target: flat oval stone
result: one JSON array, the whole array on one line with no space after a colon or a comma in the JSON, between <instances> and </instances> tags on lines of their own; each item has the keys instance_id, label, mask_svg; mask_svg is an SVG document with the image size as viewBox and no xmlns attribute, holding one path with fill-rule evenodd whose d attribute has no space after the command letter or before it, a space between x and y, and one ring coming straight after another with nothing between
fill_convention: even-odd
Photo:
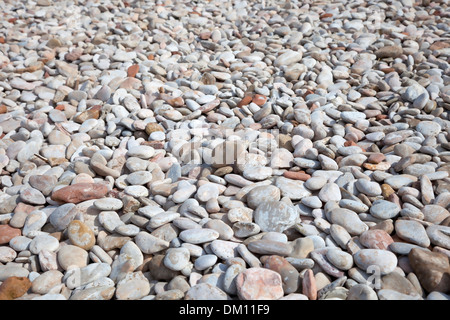
<instances>
[{"instance_id":1,"label":"flat oval stone","mask_svg":"<svg viewBox=\"0 0 450 320\"><path fill-rule=\"evenodd\" d=\"M213 253L219 258L223 260L226 260L234 257L237 256L236 252L237 246L238 248L239 243L229 241L219 240L213 240L210 245L210 248Z\"/></svg>"},{"instance_id":2,"label":"flat oval stone","mask_svg":"<svg viewBox=\"0 0 450 320\"><path fill-rule=\"evenodd\" d=\"M426 248L431 245L430 240L424 227L421 223L411 220L399 220L401 219L395 221L395 227L396 235L400 238L410 243L418 245Z\"/></svg>"},{"instance_id":3,"label":"flat oval stone","mask_svg":"<svg viewBox=\"0 0 450 320\"><path fill-rule=\"evenodd\" d=\"M28 215L25 221L22 231L25 236L31 235L36 232L42 230L40 229L44 226L48 219L47 214L44 212L39 210L35 210L29 214Z\"/></svg>"},{"instance_id":4,"label":"flat oval stone","mask_svg":"<svg viewBox=\"0 0 450 320\"><path fill-rule=\"evenodd\" d=\"M431 241L432 244L445 248L450 250L450 227L448 226L434 225L427 227L426 231L428 236Z\"/></svg>"},{"instance_id":5,"label":"flat oval stone","mask_svg":"<svg viewBox=\"0 0 450 320\"><path fill-rule=\"evenodd\" d=\"M59 247L59 241L55 237L48 235L39 235L35 237L34 237L29 246L30 250L33 254L38 254L43 250L49 251L52 252L56 251Z\"/></svg>"},{"instance_id":6,"label":"flat oval stone","mask_svg":"<svg viewBox=\"0 0 450 320\"><path fill-rule=\"evenodd\" d=\"M250 208L254 209L260 204L269 201L276 201L280 200L281 194L280 189L275 186L271 185L265 186L258 186L254 188L248 193L246 197L247 203Z\"/></svg>"},{"instance_id":7,"label":"flat oval stone","mask_svg":"<svg viewBox=\"0 0 450 320\"><path fill-rule=\"evenodd\" d=\"M52 193L51 199L55 201L60 202L79 203L88 200L94 199L98 199L104 197L108 191L108 187L104 184L90 183L79 183L70 186L64 187Z\"/></svg>"},{"instance_id":8,"label":"flat oval stone","mask_svg":"<svg viewBox=\"0 0 450 320\"><path fill-rule=\"evenodd\" d=\"M179 237L182 241L187 242L193 244L198 244L208 242L215 240L219 238L219 234L220 233L215 230L206 228L201 228L203 229L192 229L184 230L180 232Z\"/></svg>"},{"instance_id":9,"label":"flat oval stone","mask_svg":"<svg viewBox=\"0 0 450 320\"><path fill-rule=\"evenodd\" d=\"M17 256L17 252L13 249L9 247L2 247L4 246L0 247L0 263L1 263L5 264L14 260Z\"/></svg>"},{"instance_id":10,"label":"flat oval stone","mask_svg":"<svg viewBox=\"0 0 450 320\"><path fill-rule=\"evenodd\" d=\"M299 216L297 212L293 206L281 201L268 201L260 204L255 210L253 214L254 220L260 227L262 231L268 232L273 231L278 232L282 232L292 226L299 221Z\"/></svg>"},{"instance_id":11,"label":"flat oval stone","mask_svg":"<svg viewBox=\"0 0 450 320\"><path fill-rule=\"evenodd\" d=\"M380 249L387 250L390 244L392 244L394 241L391 237L386 231L377 229L372 229L366 231L360 235L359 240L361 244L367 248L374 249Z\"/></svg>"},{"instance_id":12,"label":"flat oval stone","mask_svg":"<svg viewBox=\"0 0 450 320\"><path fill-rule=\"evenodd\" d=\"M123 203L122 200L114 198L103 198L101 199L95 200L93 204L97 209L105 211L115 211L119 210L123 207Z\"/></svg>"},{"instance_id":13,"label":"flat oval stone","mask_svg":"<svg viewBox=\"0 0 450 320\"><path fill-rule=\"evenodd\" d=\"M214 254L207 254L199 257L195 260L194 265L195 269L199 270L200 271L208 269L208 268L213 266L217 261L218 257Z\"/></svg>"},{"instance_id":14,"label":"flat oval stone","mask_svg":"<svg viewBox=\"0 0 450 320\"><path fill-rule=\"evenodd\" d=\"M46 203L46 200L44 196L39 190L29 187L21 190L20 194L20 198L25 202L34 205L42 205Z\"/></svg>"},{"instance_id":15,"label":"flat oval stone","mask_svg":"<svg viewBox=\"0 0 450 320\"><path fill-rule=\"evenodd\" d=\"M384 200L375 200L372 204L370 211L371 215L379 219L385 220L387 219L391 219L397 216L399 213L401 209L396 203Z\"/></svg>"},{"instance_id":16,"label":"flat oval stone","mask_svg":"<svg viewBox=\"0 0 450 320\"><path fill-rule=\"evenodd\" d=\"M358 179L355 184L356 188L362 193L363 193L368 196L376 196L381 195L382 191L380 185L376 182L371 181L364 179Z\"/></svg>"},{"instance_id":17,"label":"flat oval stone","mask_svg":"<svg viewBox=\"0 0 450 320\"><path fill-rule=\"evenodd\" d=\"M67 203L57 207L54 211L50 214L49 219L50 222L57 231L62 231L66 229L70 223L75 217L77 213L77 210L75 209L76 205L72 203Z\"/></svg>"},{"instance_id":18,"label":"flat oval stone","mask_svg":"<svg viewBox=\"0 0 450 320\"><path fill-rule=\"evenodd\" d=\"M287 243L278 241L270 240L256 240L249 242L248 247L250 251L258 254L267 255L272 255L289 256L292 251L292 247Z\"/></svg>"},{"instance_id":19,"label":"flat oval stone","mask_svg":"<svg viewBox=\"0 0 450 320\"><path fill-rule=\"evenodd\" d=\"M331 211L330 215L330 219L332 223L337 224L343 227L352 235L361 235L364 231L368 230L368 226L360 220L359 216L354 212L350 210L341 208L336 208Z\"/></svg>"},{"instance_id":20,"label":"flat oval stone","mask_svg":"<svg viewBox=\"0 0 450 320\"><path fill-rule=\"evenodd\" d=\"M352 268L353 264L353 260L352 256L348 253L338 249L331 249L327 251L326 256L330 263L334 265L337 268L341 270L348 270Z\"/></svg>"},{"instance_id":21,"label":"flat oval stone","mask_svg":"<svg viewBox=\"0 0 450 320\"><path fill-rule=\"evenodd\" d=\"M398 261L396 255L391 252L386 250L376 249L362 249L355 253L353 256L356 265L367 273L369 268L373 268L372 266L378 267L381 275L389 274L394 271L397 266Z\"/></svg>"},{"instance_id":22,"label":"flat oval stone","mask_svg":"<svg viewBox=\"0 0 450 320\"><path fill-rule=\"evenodd\" d=\"M74 267L79 268L84 267L88 264L89 258L87 251L79 247L72 245L65 245L60 248L57 254L57 259L59 264L63 270L67 270Z\"/></svg>"}]
</instances>

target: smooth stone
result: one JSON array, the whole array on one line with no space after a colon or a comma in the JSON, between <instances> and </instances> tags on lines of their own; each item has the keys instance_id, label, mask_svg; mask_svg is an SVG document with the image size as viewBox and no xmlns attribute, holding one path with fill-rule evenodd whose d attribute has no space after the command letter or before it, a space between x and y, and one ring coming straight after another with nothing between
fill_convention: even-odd
<instances>
[{"instance_id":1,"label":"smooth stone","mask_svg":"<svg viewBox=\"0 0 450 320\"><path fill-rule=\"evenodd\" d=\"M395 221L395 227L396 235L400 238L410 243L418 245L426 248L431 244L430 240L424 227L421 223L411 220L403 220L399 219Z\"/></svg>"},{"instance_id":2,"label":"smooth stone","mask_svg":"<svg viewBox=\"0 0 450 320\"><path fill-rule=\"evenodd\" d=\"M408 255L410 265L424 289L429 292L437 291L445 293L449 291L450 287L450 266L448 257L441 253L427 251L417 248L413 248Z\"/></svg>"},{"instance_id":3,"label":"smooth stone","mask_svg":"<svg viewBox=\"0 0 450 320\"><path fill-rule=\"evenodd\" d=\"M164 265L168 268L175 271L180 271L186 267L189 262L190 258L190 253L188 249L181 247L179 248L169 248L166 252L164 260Z\"/></svg>"},{"instance_id":4,"label":"smooth stone","mask_svg":"<svg viewBox=\"0 0 450 320\"><path fill-rule=\"evenodd\" d=\"M93 204L95 208L105 211L115 211L119 210L123 207L123 203L122 200L114 198L103 198L101 199L95 200Z\"/></svg>"},{"instance_id":5,"label":"smooth stone","mask_svg":"<svg viewBox=\"0 0 450 320\"><path fill-rule=\"evenodd\" d=\"M131 273L127 273L124 278L117 283L116 288L115 296L117 300L138 300L144 297L149 294L151 289L149 281L142 272L133 272Z\"/></svg>"},{"instance_id":6,"label":"smooth stone","mask_svg":"<svg viewBox=\"0 0 450 320\"><path fill-rule=\"evenodd\" d=\"M254 220L260 227L262 231L270 232L268 231L282 232L287 229L299 222L299 216L294 207L293 206L281 201L268 201L270 202L261 203L255 210L253 214Z\"/></svg>"},{"instance_id":7,"label":"smooth stone","mask_svg":"<svg viewBox=\"0 0 450 320\"><path fill-rule=\"evenodd\" d=\"M70 223L75 217L77 213L76 206L75 204L71 203L67 203L57 207L50 215L48 219L49 221L52 225L58 231L62 231L66 229Z\"/></svg>"},{"instance_id":8,"label":"smooth stone","mask_svg":"<svg viewBox=\"0 0 450 320\"><path fill-rule=\"evenodd\" d=\"M258 186L254 188L249 192L247 194L246 198L248 206L253 209L256 209L257 206L264 202L271 201L277 201L281 199L281 194L280 189L275 186L271 185L265 186Z\"/></svg>"},{"instance_id":9,"label":"smooth stone","mask_svg":"<svg viewBox=\"0 0 450 320\"><path fill-rule=\"evenodd\" d=\"M399 213L401 209L396 203L384 200L377 200L372 203L370 210L371 215L375 217L376 218L384 220L391 219L397 216Z\"/></svg>"},{"instance_id":10,"label":"smooth stone","mask_svg":"<svg viewBox=\"0 0 450 320\"><path fill-rule=\"evenodd\" d=\"M352 255L348 254L348 253L338 249L329 249L326 253L326 257L332 265L341 270L348 270L352 268L353 264L353 260Z\"/></svg>"},{"instance_id":11,"label":"smooth stone","mask_svg":"<svg viewBox=\"0 0 450 320\"><path fill-rule=\"evenodd\" d=\"M268 269L260 268L249 268L239 274L236 279L236 285L238 297L243 300L276 300L284 296L281 276L276 272Z\"/></svg>"},{"instance_id":12,"label":"smooth stone","mask_svg":"<svg viewBox=\"0 0 450 320\"><path fill-rule=\"evenodd\" d=\"M29 248L31 252L32 253L37 255L38 254L43 250L47 250L48 251L53 252L57 251L60 245L59 244L59 240L54 237L49 235L43 234L44 235L39 235L33 238L33 239L30 243Z\"/></svg>"},{"instance_id":13,"label":"smooth stone","mask_svg":"<svg viewBox=\"0 0 450 320\"><path fill-rule=\"evenodd\" d=\"M396 255L389 251L378 249L361 249L353 255L354 261L357 266L366 272L373 266L379 268L380 275L385 275L390 273L394 271L397 266L398 261Z\"/></svg>"},{"instance_id":14,"label":"smooth stone","mask_svg":"<svg viewBox=\"0 0 450 320\"><path fill-rule=\"evenodd\" d=\"M185 294L185 300L228 300L228 296L224 291L219 288L208 283L198 283L190 288Z\"/></svg>"},{"instance_id":15,"label":"smooth stone","mask_svg":"<svg viewBox=\"0 0 450 320\"><path fill-rule=\"evenodd\" d=\"M134 239L136 244L143 253L149 254L153 254L161 251L168 248L169 246L169 242L154 236L148 233L149 232L142 231L136 235Z\"/></svg>"},{"instance_id":16,"label":"smooth stone","mask_svg":"<svg viewBox=\"0 0 450 320\"><path fill-rule=\"evenodd\" d=\"M390 235L385 231L380 229L370 229L361 234L359 238L360 243L367 248L372 249L378 249L387 250L388 248L394 241Z\"/></svg>"},{"instance_id":17,"label":"smooth stone","mask_svg":"<svg viewBox=\"0 0 450 320\"><path fill-rule=\"evenodd\" d=\"M84 267L88 264L89 258L87 251L79 247L72 245L65 245L60 248L57 253L57 258L58 262L62 269L66 271L72 268L80 268Z\"/></svg>"},{"instance_id":18,"label":"smooth stone","mask_svg":"<svg viewBox=\"0 0 450 320\"><path fill-rule=\"evenodd\" d=\"M96 244L96 240L94 232L90 227L83 222L79 220L73 220L68 226L67 231L69 239L73 245L75 245L85 250L89 250Z\"/></svg>"},{"instance_id":19,"label":"smooth stone","mask_svg":"<svg viewBox=\"0 0 450 320\"><path fill-rule=\"evenodd\" d=\"M330 219L332 223L342 226L351 235L361 235L364 231L368 230L368 226L360 220L359 216L354 212L350 210L341 208L335 208L330 213Z\"/></svg>"}]
</instances>

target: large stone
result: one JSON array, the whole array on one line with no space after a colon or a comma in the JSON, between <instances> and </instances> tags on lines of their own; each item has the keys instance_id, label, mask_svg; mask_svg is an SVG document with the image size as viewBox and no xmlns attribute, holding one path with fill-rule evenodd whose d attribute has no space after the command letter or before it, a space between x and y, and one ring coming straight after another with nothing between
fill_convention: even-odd
<instances>
[{"instance_id":1,"label":"large stone","mask_svg":"<svg viewBox=\"0 0 450 320\"><path fill-rule=\"evenodd\" d=\"M238 297L243 300L275 300L280 299L284 295L282 279L279 273L268 269L260 268L249 268L240 273L236 278L236 285Z\"/></svg>"},{"instance_id":2,"label":"large stone","mask_svg":"<svg viewBox=\"0 0 450 320\"><path fill-rule=\"evenodd\" d=\"M390 273L394 271L397 266L398 261L396 255L391 252L386 250L376 249L361 249L353 255L355 264L365 272L371 273L379 271L381 275L385 275ZM370 270L372 268L378 268L378 270L374 269Z\"/></svg>"},{"instance_id":3,"label":"large stone","mask_svg":"<svg viewBox=\"0 0 450 320\"><path fill-rule=\"evenodd\" d=\"M255 223L259 225L262 231L270 232L268 231L282 232L292 226L299 222L299 216L297 212L293 206L281 201L268 201L260 204L255 210L253 215Z\"/></svg>"},{"instance_id":4,"label":"large stone","mask_svg":"<svg viewBox=\"0 0 450 320\"><path fill-rule=\"evenodd\" d=\"M450 291L450 269L449 258L444 254L436 252L432 252L417 248L413 248L408 255L410 265L424 289L430 293L431 292L436 291L445 293Z\"/></svg>"},{"instance_id":5,"label":"large stone","mask_svg":"<svg viewBox=\"0 0 450 320\"><path fill-rule=\"evenodd\" d=\"M79 203L88 200L103 198L107 194L108 190L107 186L105 184L93 183L80 183L64 187L52 193L51 199L58 202L69 203Z\"/></svg>"},{"instance_id":6,"label":"large stone","mask_svg":"<svg viewBox=\"0 0 450 320\"><path fill-rule=\"evenodd\" d=\"M0 286L0 300L13 300L18 298L24 295L30 288L32 284L28 278L24 277L19 277L13 276L6 279Z\"/></svg>"}]
</instances>

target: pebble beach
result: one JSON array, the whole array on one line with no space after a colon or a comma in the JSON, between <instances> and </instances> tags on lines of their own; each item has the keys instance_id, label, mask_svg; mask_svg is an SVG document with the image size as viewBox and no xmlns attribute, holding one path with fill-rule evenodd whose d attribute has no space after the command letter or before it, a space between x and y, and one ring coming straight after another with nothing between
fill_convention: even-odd
<instances>
[{"instance_id":1,"label":"pebble beach","mask_svg":"<svg viewBox=\"0 0 450 320\"><path fill-rule=\"evenodd\" d=\"M264 0L4 0L0 2L0 262L0 300L450 300L450 9L448 0L334 0L330 1Z\"/></svg>"}]
</instances>

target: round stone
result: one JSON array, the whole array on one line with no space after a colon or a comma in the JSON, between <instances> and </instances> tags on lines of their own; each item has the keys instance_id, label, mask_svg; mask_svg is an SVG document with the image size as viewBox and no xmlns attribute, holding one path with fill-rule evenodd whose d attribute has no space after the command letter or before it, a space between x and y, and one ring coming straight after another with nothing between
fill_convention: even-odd
<instances>
[{"instance_id":1,"label":"round stone","mask_svg":"<svg viewBox=\"0 0 450 320\"><path fill-rule=\"evenodd\" d=\"M355 253L353 256L355 264L364 271L370 273L377 271L382 275L388 274L394 271L397 266L398 261L396 255L390 251L378 249L362 249Z\"/></svg>"},{"instance_id":2,"label":"round stone","mask_svg":"<svg viewBox=\"0 0 450 320\"><path fill-rule=\"evenodd\" d=\"M67 271L72 268L79 268L84 267L88 264L89 258L87 251L77 246L71 245L65 245L60 248L57 254L57 258L58 262L62 269Z\"/></svg>"},{"instance_id":3,"label":"round stone","mask_svg":"<svg viewBox=\"0 0 450 320\"><path fill-rule=\"evenodd\" d=\"M185 268L189 262L190 258L190 253L188 249L181 247L179 248L171 248L167 250L165 256L164 261L164 265L168 268L175 271L179 271Z\"/></svg>"},{"instance_id":4,"label":"round stone","mask_svg":"<svg viewBox=\"0 0 450 320\"><path fill-rule=\"evenodd\" d=\"M399 213L401 209L396 203L384 200L377 200L372 203L370 210L371 215L375 217L376 218L384 220L389 219L396 217Z\"/></svg>"},{"instance_id":5,"label":"round stone","mask_svg":"<svg viewBox=\"0 0 450 320\"><path fill-rule=\"evenodd\" d=\"M43 234L45 235L39 235L33 238L33 239L30 243L29 247L30 251L34 254L38 254L43 250L49 251L52 252L56 251L59 247L59 241L55 237L48 235Z\"/></svg>"},{"instance_id":6,"label":"round stone","mask_svg":"<svg viewBox=\"0 0 450 320\"><path fill-rule=\"evenodd\" d=\"M247 193L246 197L247 203L249 207L255 209L260 204L264 202L271 201L276 201L280 200L281 194L280 189L275 186L271 185L265 186L258 186L254 188L249 192Z\"/></svg>"},{"instance_id":7,"label":"round stone","mask_svg":"<svg viewBox=\"0 0 450 320\"><path fill-rule=\"evenodd\" d=\"M255 223L259 225L262 231L267 232L273 231L278 232L282 232L292 226L299 222L299 216L297 212L293 206L281 201L268 201L260 204L255 210L253 214Z\"/></svg>"},{"instance_id":8,"label":"round stone","mask_svg":"<svg viewBox=\"0 0 450 320\"><path fill-rule=\"evenodd\" d=\"M96 242L95 234L91 228L83 222L79 220L73 220L69 225L67 229L68 237L72 244L86 250L90 250L94 246Z\"/></svg>"}]
</instances>

